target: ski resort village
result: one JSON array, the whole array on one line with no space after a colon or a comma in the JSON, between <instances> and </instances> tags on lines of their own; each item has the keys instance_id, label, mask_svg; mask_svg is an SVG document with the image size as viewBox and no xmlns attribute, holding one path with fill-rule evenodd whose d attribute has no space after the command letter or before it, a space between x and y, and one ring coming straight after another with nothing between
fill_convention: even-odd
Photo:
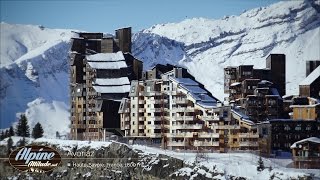
<instances>
[{"instance_id":1,"label":"ski resort village","mask_svg":"<svg viewBox=\"0 0 320 180\"><path fill-rule=\"evenodd\" d=\"M179 23L161 24L136 32L130 27L116 29L114 33L93 32L64 29L50 29L42 26L1 23L1 41L0 92L1 100L0 179L212 179L235 180L269 180L284 179L307 180L320 180L320 2L316 0L278 2L267 7L248 10L237 16L228 16L218 20L199 18L187 19ZM38 147L59 155L61 162L57 167L45 173L33 173L39 170L33 168L22 171L12 161L15 154L17 160L22 151L16 152L23 147Z\"/></svg>"}]
</instances>

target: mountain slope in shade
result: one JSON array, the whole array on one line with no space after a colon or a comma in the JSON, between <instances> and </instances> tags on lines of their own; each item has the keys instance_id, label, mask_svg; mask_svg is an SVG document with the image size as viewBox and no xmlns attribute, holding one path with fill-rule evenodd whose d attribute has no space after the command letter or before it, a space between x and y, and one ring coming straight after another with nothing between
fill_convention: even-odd
<instances>
[{"instance_id":1,"label":"mountain slope in shade","mask_svg":"<svg viewBox=\"0 0 320 180\"><path fill-rule=\"evenodd\" d=\"M208 90L212 92L215 96L222 100L224 96L223 91L223 68L229 65L252 64L257 68L265 68L265 58L271 53L281 53L286 54L286 68L287 94L298 94L298 85L305 75L305 61L320 59L320 5L319 1L283 1L264 8L258 8L245 12L239 16L228 16L219 20L212 20L201 18L188 19L178 23L159 24L144 30L134 35L135 45L134 54L141 59L145 61L148 66L156 63L149 60L149 57L155 57L158 63L164 63L168 62L162 56L175 49L179 52L182 52L180 56L171 56L172 63L181 65L188 68L198 81L204 84ZM157 49L151 51L148 42L152 42L152 44L161 44L163 41L172 43L163 44Z\"/></svg>"}]
</instances>

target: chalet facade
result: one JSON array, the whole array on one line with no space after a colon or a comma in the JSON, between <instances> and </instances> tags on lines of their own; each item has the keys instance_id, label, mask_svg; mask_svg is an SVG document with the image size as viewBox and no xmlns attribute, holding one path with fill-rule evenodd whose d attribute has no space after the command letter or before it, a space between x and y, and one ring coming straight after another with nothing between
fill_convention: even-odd
<instances>
[{"instance_id":1,"label":"chalet facade","mask_svg":"<svg viewBox=\"0 0 320 180\"><path fill-rule=\"evenodd\" d=\"M142 81L132 81L129 97L122 100L119 110L121 118L121 130L124 131L125 137L130 138L150 139L154 141L161 142L161 146L166 149L205 150L224 152L231 148L235 150L244 149L258 149L258 135L248 131L241 131L240 125L231 121L231 114L230 107L222 106L218 99L214 97L197 82L192 79L183 76L183 68L172 67L173 69L162 74L160 79L149 79ZM160 72L154 68L154 72Z\"/></svg>"},{"instance_id":2,"label":"chalet facade","mask_svg":"<svg viewBox=\"0 0 320 180\"><path fill-rule=\"evenodd\" d=\"M318 137L311 137L299 141L294 143L291 147L293 156L293 164L295 168L310 169L320 169L320 138Z\"/></svg>"},{"instance_id":3,"label":"chalet facade","mask_svg":"<svg viewBox=\"0 0 320 180\"><path fill-rule=\"evenodd\" d=\"M303 139L311 137L320 137L320 121L316 120L311 121L303 120L281 119L275 119L257 124L258 131L260 136L259 145L262 154L268 156L277 152L275 151L283 151L290 152L290 146L294 143Z\"/></svg>"},{"instance_id":4,"label":"chalet facade","mask_svg":"<svg viewBox=\"0 0 320 180\"><path fill-rule=\"evenodd\" d=\"M120 118L118 112L121 99L128 96L130 88L130 80L142 78L142 62L136 59L130 54L131 48L131 28L116 30L116 38L110 37L106 37L101 33L78 33L78 37L74 37L70 53L71 67L71 83L70 87L71 105L71 138L77 140L102 140L106 131L115 131L120 128Z\"/></svg>"},{"instance_id":5,"label":"chalet facade","mask_svg":"<svg viewBox=\"0 0 320 180\"><path fill-rule=\"evenodd\" d=\"M293 105L290 105L291 110L292 108L291 119L298 120L296 119L311 120L320 120L320 101L314 98L308 97L298 97L294 99L294 101Z\"/></svg>"}]
</instances>

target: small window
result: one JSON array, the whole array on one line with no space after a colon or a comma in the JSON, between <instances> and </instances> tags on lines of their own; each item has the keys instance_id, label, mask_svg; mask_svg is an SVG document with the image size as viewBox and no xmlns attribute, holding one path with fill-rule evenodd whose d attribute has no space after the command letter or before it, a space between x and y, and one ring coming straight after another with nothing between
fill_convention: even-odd
<instances>
[{"instance_id":1,"label":"small window","mask_svg":"<svg viewBox=\"0 0 320 180\"><path fill-rule=\"evenodd\" d=\"M135 115L135 113L132 113L133 118Z\"/></svg>"}]
</instances>

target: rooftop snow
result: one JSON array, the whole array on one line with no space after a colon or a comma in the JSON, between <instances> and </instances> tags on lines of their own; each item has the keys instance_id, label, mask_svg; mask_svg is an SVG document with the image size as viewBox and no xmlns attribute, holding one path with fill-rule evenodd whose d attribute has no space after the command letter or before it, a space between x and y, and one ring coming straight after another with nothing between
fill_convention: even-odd
<instances>
[{"instance_id":1,"label":"rooftop snow","mask_svg":"<svg viewBox=\"0 0 320 180\"><path fill-rule=\"evenodd\" d=\"M186 89L190 92L197 94L203 94L207 93L207 91L198 86L185 85L181 84L182 87Z\"/></svg>"},{"instance_id":2,"label":"rooftop snow","mask_svg":"<svg viewBox=\"0 0 320 180\"><path fill-rule=\"evenodd\" d=\"M130 85L123 85L121 86L93 86L93 88L94 88L96 92L103 93L126 93L130 91Z\"/></svg>"},{"instance_id":3,"label":"rooftop snow","mask_svg":"<svg viewBox=\"0 0 320 180\"><path fill-rule=\"evenodd\" d=\"M96 78L94 82L93 83L93 84L102 85L121 85L130 84L128 77L122 77L120 78Z\"/></svg>"},{"instance_id":4,"label":"rooftop snow","mask_svg":"<svg viewBox=\"0 0 320 180\"><path fill-rule=\"evenodd\" d=\"M229 86L236 86L242 84L239 82L234 82L236 83L233 83Z\"/></svg>"},{"instance_id":5,"label":"rooftop snow","mask_svg":"<svg viewBox=\"0 0 320 180\"><path fill-rule=\"evenodd\" d=\"M320 144L320 138L316 137L310 137L296 142L293 144L292 145L290 148L293 149L291 148L295 148L298 146L296 145L304 142L313 142L319 144Z\"/></svg>"},{"instance_id":6,"label":"rooftop snow","mask_svg":"<svg viewBox=\"0 0 320 180\"><path fill-rule=\"evenodd\" d=\"M249 120L249 116L248 116L241 112L235 109L231 109L231 113L232 112L237 115L244 119ZM252 121L251 120L251 122L252 122Z\"/></svg>"},{"instance_id":7,"label":"rooftop snow","mask_svg":"<svg viewBox=\"0 0 320 180\"><path fill-rule=\"evenodd\" d=\"M208 108L212 108L216 106L217 101L216 99L209 96L207 91L199 87L199 83L198 83L193 80L189 78L178 78L170 77L169 79L176 82L177 83L183 88L187 90L196 101L197 104L203 107Z\"/></svg>"},{"instance_id":8,"label":"rooftop snow","mask_svg":"<svg viewBox=\"0 0 320 180\"><path fill-rule=\"evenodd\" d=\"M125 59L122 52L120 51L116 52L118 53L100 53L92 55L87 55L86 58L88 61L108 61L106 62L111 61L124 61Z\"/></svg>"},{"instance_id":9,"label":"rooftop snow","mask_svg":"<svg viewBox=\"0 0 320 180\"><path fill-rule=\"evenodd\" d=\"M125 61L118 61L114 62L88 62L89 66L95 69L116 69L125 68L127 67L127 63L126 65Z\"/></svg>"},{"instance_id":10,"label":"rooftop snow","mask_svg":"<svg viewBox=\"0 0 320 180\"><path fill-rule=\"evenodd\" d=\"M187 85L191 85L196 86L200 85L198 83L189 78L178 78L170 77L170 79L180 84Z\"/></svg>"},{"instance_id":11,"label":"rooftop snow","mask_svg":"<svg viewBox=\"0 0 320 180\"><path fill-rule=\"evenodd\" d=\"M313 72L309 74L299 85L309 85L315 81L319 76L320 78L320 66L318 66L315 70L311 71Z\"/></svg>"}]
</instances>

